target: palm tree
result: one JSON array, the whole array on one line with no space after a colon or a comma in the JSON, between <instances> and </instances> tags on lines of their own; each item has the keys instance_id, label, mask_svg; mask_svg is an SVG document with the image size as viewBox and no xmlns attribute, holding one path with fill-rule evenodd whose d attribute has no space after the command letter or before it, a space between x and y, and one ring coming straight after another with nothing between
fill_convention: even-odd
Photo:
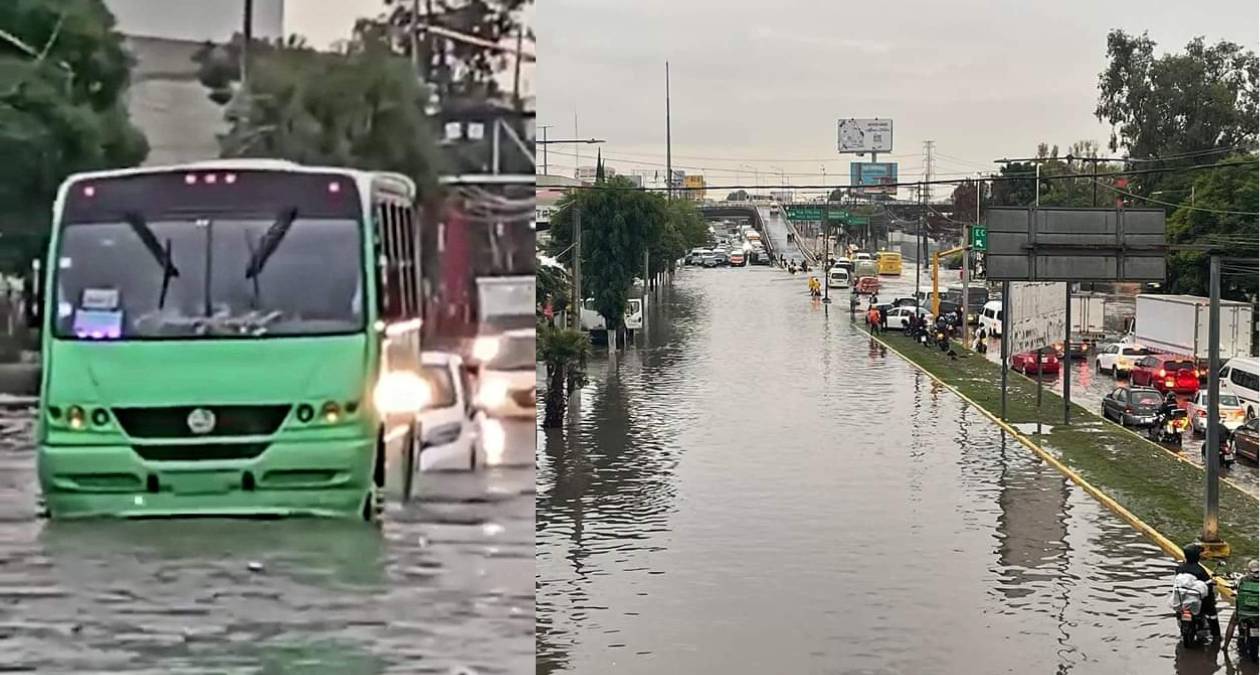
<instances>
[{"instance_id":1,"label":"palm tree","mask_svg":"<svg viewBox=\"0 0 1260 675\"><path fill-rule=\"evenodd\" d=\"M557 428L563 425L569 385L584 386L586 382L585 370L590 350L589 337L583 332L570 329L557 328L546 323L540 323L537 345L538 356L545 364L548 379L543 428Z\"/></svg>"}]
</instances>

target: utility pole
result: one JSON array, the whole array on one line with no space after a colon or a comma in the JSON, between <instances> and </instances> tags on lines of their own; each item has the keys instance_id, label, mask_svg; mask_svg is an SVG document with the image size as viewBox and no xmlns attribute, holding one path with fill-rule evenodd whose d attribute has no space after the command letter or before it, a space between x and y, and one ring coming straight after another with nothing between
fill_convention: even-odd
<instances>
[{"instance_id":1,"label":"utility pole","mask_svg":"<svg viewBox=\"0 0 1260 675\"><path fill-rule=\"evenodd\" d=\"M822 269L822 273L824 293L823 304L830 304L829 294L830 258L830 241L831 227L829 219L829 204L825 199L822 205L822 218L824 238Z\"/></svg>"},{"instance_id":2,"label":"utility pole","mask_svg":"<svg viewBox=\"0 0 1260 675\"><path fill-rule=\"evenodd\" d=\"M1219 445L1221 441L1219 430L1219 380L1220 358L1219 350L1220 332L1220 255L1213 254L1210 258L1209 344L1208 403L1205 446L1205 510L1201 541L1209 558L1229 556L1229 545L1219 538Z\"/></svg>"},{"instance_id":3,"label":"utility pole","mask_svg":"<svg viewBox=\"0 0 1260 675\"><path fill-rule=\"evenodd\" d=\"M574 311L574 329L581 331L581 313L583 305L581 266L581 242L582 232L580 195L579 193L573 203L574 212L573 275L573 287L574 301L572 306Z\"/></svg>"},{"instance_id":4,"label":"utility pole","mask_svg":"<svg viewBox=\"0 0 1260 675\"><path fill-rule=\"evenodd\" d=\"M241 70L241 88L242 92L248 92L249 51L252 40L252 18L253 0L244 0L243 33L243 43L241 51L240 72Z\"/></svg>"},{"instance_id":5,"label":"utility pole","mask_svg":"<svg viewBox=\"0 0 1260 675\"><path fill-rule=\"evenodd\" d=\"M666 127L667 137L666 141L667 161L667 174L666 179L667 191L667 199L672 201L673 195L672 150L671 126L670 111L670 83L669 62L666 60L665 69L665 75L666 94L665 98L666 106Z\"/></svg>"},{"instance_id":6,"label":"utility pole","mask_svg":"<svg viewBox=\"0 0 1260 675\"><path fill-rule=\"evenodd\" d=\"M410 28L410 45L413 70L418 78L422 78L423 74L420 67L420 57L418 28L419 0L412 0Z\"/></svg>"},{"instance_id":7,"label":"utility pole","mask_svg":"<svg viewBox=\"0 0 1260 675\"><path fill-rule=\"evenodd\" d=\"M925 153L924 161L925 163L925 170L924 187L927 192L927 197L924 201L925 204L931 201L931 187L933 163L932 151L935 142L931 140L923 141Z\"/></svg>"},{"instance_id":8,"label":"utility pole","mask_svg":"<svg viewBox=\"0 0 1260 675\"><path fill-rule=\"evenodd\" d=\"M543 155L543 176L549 175L548 164L548 156L547 152L548 148L547 134L547 130L551 125L543 125L538 128L542 131L542 142L541 140Z\"/></svg>"},{"instance_id":9,"label":"utility pole","mask_svg":"<svg viewBox=\"0 0 1260 675\"><path fill-rule=\"evenodd\" d=\"M922 237L924 214L923 206L925 193L921 184L919 192L919 197L920 207L916 235L916 266L915 291L916 307L921 307L920 294L921 272L921 261L923 256Z\"/></svg>"}]
</instances>

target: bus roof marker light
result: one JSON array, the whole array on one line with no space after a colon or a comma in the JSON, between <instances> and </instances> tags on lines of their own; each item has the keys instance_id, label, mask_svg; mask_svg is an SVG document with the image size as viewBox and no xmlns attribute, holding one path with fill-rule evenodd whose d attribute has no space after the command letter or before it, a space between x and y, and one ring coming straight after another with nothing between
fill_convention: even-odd
<instances>
[{"instance_id":1,"label":"bus roof marker light","mask_svg":"<svg viewBox=\"0 0 1260 675\"><path fill-rule=\"evenodd\" d=\"M83 188L82 193L84 197L90 198L95 196L96 188L92 185L88 185Z\"/></svg>"},{"instance_id":2,"label":"bus roof marker light","mask_svg":"<svg viewBox=\"0 0 1260 675\"><path fill-rule=\"evenodd\" d=\"M217 174L206 174L203 181L207 184L217 184Z\"/></svg>"},{"instance_id":3,"label":"bus roof marker light","mask_svg":"<svg viewBox=\"0 0 1260 675\"><path fill-rule=\"evenodd\" d=\"M339 181L331 181L328 185L328 192L332 194L336 194L340 192L341 188Z\"/></svg>"},{"instance_id":4,"label":"bus roof marker light","mask_svg":"<svg viewBox=\"0 0 1260 675\"><path fill-rule=\"evenodd\" d=\"M234 184L237 178L236 174L230 173L224 174L224 182L227 184Z\"/></svg>"},{"instance_id":5,"label":"bus roof marker light","mask_svg":"<svg viewBox=\"0 0 1260 675\"><path fill-rule=\"evenodd\" d=\"M191 173L186 175L184 180L187 185L192 185L196 184L197 180L196 175Z\"/></svg>"}]
</instances>

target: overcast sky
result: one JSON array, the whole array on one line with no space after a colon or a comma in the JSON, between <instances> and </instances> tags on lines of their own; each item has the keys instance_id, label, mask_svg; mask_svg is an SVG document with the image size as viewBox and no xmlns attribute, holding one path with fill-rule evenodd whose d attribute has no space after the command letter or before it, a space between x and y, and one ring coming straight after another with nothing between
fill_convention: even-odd
<instances>
[{"instance_id":1,"label":"overcast sky","mask_svg":"<svg viewBox=\"0 0 1260 675\"><path fill-rule=\"evenodd\" d=\"M726 0L542 0L535 19L539 37L539 124L556 125L547 132L552 139L573 137L576 112L579 136L607 139L601 150L610 166L622 171L663 169L665 161L664 61L670 60L674 167L705 174L709 184L753 183L755 166L763 186L778 185L780 169L800 184L821 182L824 164L829 184L847 183L851 155L836 154L836 120L840 117L880 117L894 120L893 161L899 162L902 181L922 177L924 140L935 140L935 175L944 178L991 170L995 158L1029 156L1042 140L1065 148L1076 140L1093 139L1105 147L1109 130L1094 118L1098 75L1105 66L1106 33L1113 28L1150 33L1159 50L1179 51L1196 34L1214 42L1224 38L1256 49L1259 17L1256 0L1216 0L1199 9L1184 1L1148 0L1136 3L1060 0L1048 3L970 0L890 2L797 0L757 3ZM574 146L550 146L549 173L572 175ZM581 146L583 165L593 164L594 146Z\"/></svg>"}]
</instances>

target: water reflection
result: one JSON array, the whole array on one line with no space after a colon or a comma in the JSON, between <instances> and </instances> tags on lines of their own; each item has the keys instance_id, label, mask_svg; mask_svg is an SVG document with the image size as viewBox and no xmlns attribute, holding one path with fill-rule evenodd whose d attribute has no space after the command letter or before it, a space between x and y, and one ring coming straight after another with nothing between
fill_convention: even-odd
<instances>
[{"instance_id":1,"label":"water reflection","mask_svg":"<svg viewBox=\"0 0 1260 675\"><path fill-rule=\"evenodd\" d=\"M0 414L0 592L0 670L30 672L222 673L227 672L380 673L527 672L533 662L534 483L532 470L504 469L465 475L422 476L419 487L422 498L406 506L391 504L381 528L360 523L305 519L258 521L209 519L67 522L49 522L35 518L34 453L25 434L4 433L6 429L30 430L29 412Z\"/></svg>"},{"instance_id":2,"label":"water reflection","mask_svg":"<svg viewBox=\"0 0 1260 675\"><path fill-rule=\"evenodd\" d=\"M537 670L542 673L785 672L1074 672L1214 672L1215 666L1180 655L1165 605L1170 566L1159 550L938 384L891 355L884 355L851 326L849 316L809 302L802 279L769 269L685 271L650 320L645 342L612 363L598 362L570 426L539 435Z\"/></svg>"}]
</instances>

